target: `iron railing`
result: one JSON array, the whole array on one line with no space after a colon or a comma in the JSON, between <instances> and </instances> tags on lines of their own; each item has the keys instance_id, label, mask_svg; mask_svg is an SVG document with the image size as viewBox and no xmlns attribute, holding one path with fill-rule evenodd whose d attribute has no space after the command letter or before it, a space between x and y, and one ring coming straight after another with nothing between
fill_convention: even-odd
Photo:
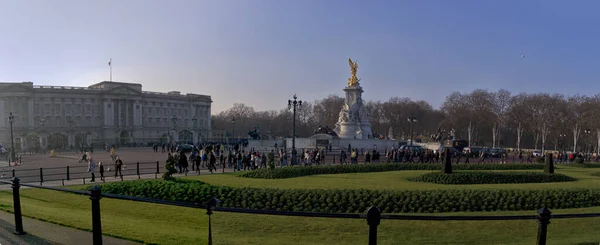
<instances>
[{"instance_id":1,"label":"iron railing","mask_svg":"<svg viewBox=\"0 0 600 245\"><path fill-rule=\"evenodd\" d=\"M377 245L377 227L379 226L381 219L400 220L435 221L492 221L515 220L537 220L538 227L537 236L537 245L545 245L547 240L548 227L551 219L580 218L600 217L600 213L572 214L568 214L552 215L548 208L542 208L537 211L537 215L484 216L435 216L413 215L382 214L377 206L371 206L365 214L355 213L328 213L306 212L298 212L263 210L217 207L219 200L213 197L206 203L195 203L170 201L113 194L107 193L102 193L98 186L91 187L88 191L68 189L21 183L19 178L15 177L10 181L0 180L0 183L11 184L13 196L13 210L15 221L15 229L14 233L20 235L25 233L23 225L19 191L21 186L57 191L88 196L91 201L93 245L102 245L102 235L100 205L101 198L107 198L139 202L141 202L200 209L205 209L208 216L208 244L212 245L212 234L211 215L214 211L263 215L271 215L305 217L360 219L366 219L369 228L368 245Z\"/></svg>"},{"instance_id":2,"label":"iron railing","mask_svg":"<svg viewBox=\"0 0 600 245\"><path fill-rule=\"evenodd\" d=\"M21 169L18 167L6 170L0 170L0 178L11 178L18 177L24 183L38 183L42 186L44 182L57 181L61 181L62 185L65 185L64 181L68 181L81 179L83 184L91 178L91 173L88 172L88 163L82 163L79 165L69 165L65 167L32 168L26 169ZM155 174L155 178L158 178L164 165L160 165L160 161L154 162L143 162L125 163L117 176L114 164L107 164L103 166L104 168L103 176L100 174L98 164L94 172L96 179L103 181L103 178L116 176L122 180L124 176L138 176L138 180L143 175ZM107 171L109 167L113 171Z\"/></svg>"}]
</instances>

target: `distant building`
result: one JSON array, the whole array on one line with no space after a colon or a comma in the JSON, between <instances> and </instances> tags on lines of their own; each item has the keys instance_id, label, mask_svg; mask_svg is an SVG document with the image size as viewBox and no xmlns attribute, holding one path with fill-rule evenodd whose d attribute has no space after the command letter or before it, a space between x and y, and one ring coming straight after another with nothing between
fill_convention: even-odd
<instances>
[{"instance_id":1,"label":"distant building","mask_svg":"<svg viewBox=\"0 0 600 245\"><path fill-rule=\"evenodd\" d=\"M211 137L211 97L206 95L182 94L178 91L163 93L142 91L142 84L111 82L105 81L88 87L46 86L34 86L33 82L11 83L0 83L0 142L6 147L10 147L10 136L9 113L12 112L14 116L14 125L15 148L26 150L41 148L57 148L78 147L85 145L121 144L176 141L197 143L203 139Z\"/></svg>"}]
</instances>

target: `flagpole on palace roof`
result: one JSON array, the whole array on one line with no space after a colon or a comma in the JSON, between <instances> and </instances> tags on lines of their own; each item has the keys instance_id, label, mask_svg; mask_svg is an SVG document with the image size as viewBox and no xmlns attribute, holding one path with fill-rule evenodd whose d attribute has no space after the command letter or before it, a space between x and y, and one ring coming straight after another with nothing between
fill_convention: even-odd
<instances>
[{"instance_id":1,"label":"flagpole on palace roof","mask_svg":"<svg viewBox=\"0 0 600 245\"><path fill-rule=\"evenodd\" d=\"M110 72L110 77L109 81L112 82L112 59L111 57L108 63Z\"/></svg>"}]
</instances>

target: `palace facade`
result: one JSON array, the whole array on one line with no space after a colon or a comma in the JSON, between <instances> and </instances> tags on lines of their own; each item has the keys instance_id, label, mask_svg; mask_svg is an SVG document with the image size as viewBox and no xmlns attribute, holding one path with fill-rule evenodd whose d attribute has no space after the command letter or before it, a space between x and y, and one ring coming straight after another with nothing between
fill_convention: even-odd
<instances>
[{"instance_id":1,"label":"palace facade","mask_svg":"<svg viewBox=\"0 0 600 245\"><path fill-rule=\"evenodd\" d=\"M14 117L13 124L13 131L16 149L26 151L36 149L62 148L94 145L115 144L125 145L133 143L166 142L172 141L197 143L211 136L211 97L206 95L190 94L182 94L178 91L164 93L143 91L141 84L104 81L87 87L47 86L36 86L32 82L12 83L0 83L0 143L7 147L11 146L9 115L12 111Z\"/></svg>"}]
</instances>

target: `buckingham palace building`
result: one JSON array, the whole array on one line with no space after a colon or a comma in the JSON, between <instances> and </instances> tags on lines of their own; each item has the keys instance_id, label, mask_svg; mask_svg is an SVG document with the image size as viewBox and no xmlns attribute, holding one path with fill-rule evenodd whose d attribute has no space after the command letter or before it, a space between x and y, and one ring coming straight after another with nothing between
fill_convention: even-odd
<instances>
[{"instance_id":1,"label":"buckingham palace building","mask_svg":"<svg viewBox=\"0 0 600 245\"><path fill-rule=\"evenodd\" d=\"M47 86L38 86L31 82L13 83L0 83L0 140L0 144L10 148L11 142L10 122L12 121L15 149L25 151L55 148L61 149L93 145L98 146L108 144L124 145L135 144L178 142L197 143L211 136L211 97L206 95L186 94L176 91L164 93L143 91L141 84L104 81L87 87ZM11 112L14 120L8 119Z\"/></svg>"}]
</instances>

